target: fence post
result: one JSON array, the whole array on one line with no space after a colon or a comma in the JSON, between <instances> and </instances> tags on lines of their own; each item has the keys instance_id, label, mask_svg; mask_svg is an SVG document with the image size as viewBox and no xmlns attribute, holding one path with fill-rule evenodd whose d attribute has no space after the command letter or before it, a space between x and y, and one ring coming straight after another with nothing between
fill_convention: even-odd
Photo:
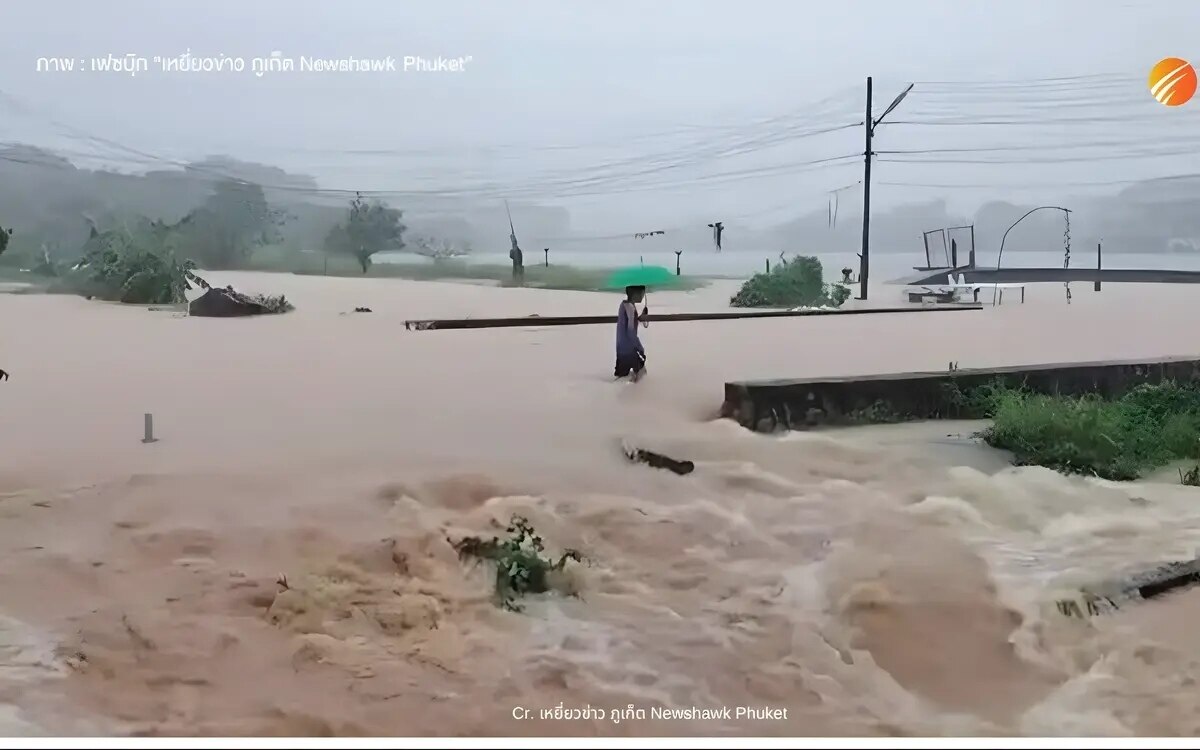
<instances>
[{"instance_id":1,"label":"fence post","mask_svg":"<svg viewBox=\"0 0 1200 750\"><path fill-rule=\"evenodd\" d=\"M153 417L151 413L144 413L144 437L142 441L144 443L152 443L157 441L153 434Z\"/></svg>"}]
</instances>

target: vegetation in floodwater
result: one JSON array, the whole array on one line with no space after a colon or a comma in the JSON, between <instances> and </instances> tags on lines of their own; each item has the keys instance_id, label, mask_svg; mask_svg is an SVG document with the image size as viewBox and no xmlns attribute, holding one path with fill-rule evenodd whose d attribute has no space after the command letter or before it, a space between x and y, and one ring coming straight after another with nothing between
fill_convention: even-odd
<instances>
[{"instance_id":1,"label":"vegetation in floodwater","mask_svg":"<svg viewBox=\"0 0 1200 750\"><path fill-rule=\"evenodd\" d=\"M864 424L887 424L907 421L906 417L900 413L889 403L883 400L877 400L868 406L849 412L846 416L846 422L853 425Z\"/></svg>"},{"instance_id":2,"label":"vegetation in floodwater","mask_svg":"<svg viewBox=\"0 0 1200 750\"><path fill-rule=\"evenodd\" d=\"M824 282L822 263L815 257L798 255L787 261L782 261L767 272L757 274L746 281L730 301L730 306L746 308L775 307L789 308L796 307L840 307L850 296L849 288L840 284L828 284Z\"/></svg>"},{"instance_id":3,"label":"vegetation in floodwater","mask_svg":"<svg viewBox=\"0 0 1200 750\"><path fill-rule=\"evenodd\" d=\"M62 279L63 285L77 293L106 300L139 304L172 304L186 302L185 292L195 285L206 288L208 283L195 274L196 265L192 260L178 258L168 237L171 228L158 223L148 223L133 231L122 228L99 233L94 231L83 256L75 268Z\"/></svg>"},{"instance_id":4,"label":"vegetation in floodwater","mask_svg":"<svg viewBox=\"0 0 1200 750\"><path fill-rule=\"evenodd\" d=\"M532 288L612 293L607 284L614 268L583 268L562 264L540 265L526 265L523 281L513 280L511 265L468 261L455 257L426 260L398 261L392 259L372 263L365 275L351 260L337 256L324 256L313 253L295 253L280 257L264 255L259 258L252 258L247 270L290 272L300 275L363 276L370 278L390 278L421 281L483 281L502 286L522 286ZM689 291L705 286L705 281L684 275L671 287L671 291Z\"/></svg>"},{"instance_id":5,"label":"vegetation in floodwater","mask_svg":"<svg viewBox=\"0 0 1200 750\"><path fill-rule=\"evenodd\" d=\"M1012 452L1015 464L1045 466L1062 472L1093 475L1110 480L1131 480L1174 461L1200 459L1200 386L1166 382L1139 385L1118 399L1106 399L1093 395L1078 397L1036 394L1024 389L998 388L991 392L989 409L993 422L981 435L989 445ZM1181 474L1181 479L1200 479L1200 474Z\"/></svg>"},{"instance_id":6,"label":"vegetation in floodwater","mask_svg":"<svg viewBox=\"0 0 1200 750\"><path fill-rule=\"evenodd\" d=\"M556 562L543 556L544 543L526 519L520 516L513 516L506 530L510 538L503 540L496 537L486 541L478 537L467 537L455 543L454 547L460 558L487 561L495 566L495 592L498 604L509 611L520 612L523 608L517 599L527 594L545 593L551 589L551 574L562 571L568 561L583 562L583 558L578 551L566 549Z\"/></svg>"},{"instance_id":7,"label":"vegetation in floodwater","mask_svg":"<svg viewBox=\"0 0 1200 750\"><path fill-rule=\"evenodd\" d=\"M1189 469L1186 473L1181 469L1179 469L1180 483L1186 486L1200 486L1200 463Z\"/></svg>"},{"instance_id":8,"label":"vegetation in floodwater","mask_svg":"<svg viewBox=\"0 0 1200 750\"><path fill-rule=\"evenodd\" d=\"M999 377L976 387L963 388L955 377L942 384L945 401L949 408L950 413L941 415L945 418L978 419L991 417L1002 394L1014 390L1013 386L1005 384ZM952 363L949 372L953 375L957 370L957 363Z\"/></svg>"}]
</instances>

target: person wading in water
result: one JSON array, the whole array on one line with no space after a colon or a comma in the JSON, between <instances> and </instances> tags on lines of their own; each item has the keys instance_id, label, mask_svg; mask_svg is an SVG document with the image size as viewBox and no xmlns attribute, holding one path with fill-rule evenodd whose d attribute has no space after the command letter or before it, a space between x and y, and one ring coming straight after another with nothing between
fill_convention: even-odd
<instances>
[{"instance_id":1,"label":"person wading in water","mask_svg":"<svg viewBox=\"0 0 1200 750\"><path fill-rule=\"evenodd\" d=\"M618 311L616 337L616 362L614 373L615 378L629 377L631 382L637 382L645 373L646 355L638 334L638 324L648 328L648 306L644 306L640 316L637 311L636 304L643 301L646 290L644 286L631 286L626 288L626 299L622 301Z\"/></svg>"}]
</instances>

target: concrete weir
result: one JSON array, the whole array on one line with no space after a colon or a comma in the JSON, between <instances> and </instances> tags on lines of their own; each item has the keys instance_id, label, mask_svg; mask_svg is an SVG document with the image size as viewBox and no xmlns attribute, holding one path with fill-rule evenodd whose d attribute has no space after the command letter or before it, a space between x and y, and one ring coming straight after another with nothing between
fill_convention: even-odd
<instances>
[{"instance_id":1,"label":"concrete weir","mask_svg":"<svg viewBox=\"0 0 1200 750\"><path fill-rule=\"evenodd\" d=\"M1139 384L1165 381L1200 382L1200 357L1182 357L1155 360L1111 361L1031 365L989 369L959 369L936 372L915 372L852 377L736 382L726 383L722 415L754 431L765 432L787 429L802 429L824 425L848 425L872 422L971 417L962 397L977 388L998 382L1013 386L1022 386L1034 392L1077 396L1092 393L1115 398Z\"/></svg>"}]
</instances>

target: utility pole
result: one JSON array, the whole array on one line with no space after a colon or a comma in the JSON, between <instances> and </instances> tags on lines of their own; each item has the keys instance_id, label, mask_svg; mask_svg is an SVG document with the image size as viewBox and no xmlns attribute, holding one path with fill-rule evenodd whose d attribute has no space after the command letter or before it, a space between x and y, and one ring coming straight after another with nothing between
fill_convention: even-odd
<instances>
[{"instance_id":1,"label":"utility pole","mask_svg":"<svg viewBox=\"0 0 1200 750\"><path fill-rule=\"evenodd\" d=\"M866 110L864 122L865 128L865 149L864 153L865 163L864 171L863 224L860 260L860 299L866 301L868 296L869 258L870 203L872 148L873 125L872 94L872 78L868 76L866 80Z\"/></svg>"},{"instance_id":2,"label":"utility pole","mask_svg":"<svg viewBox=\"0 0 1200 750\"><path fill-rule=\"evenodd\" d=\"M870 221L871 164L873 155L872 144L874 130L892 110L896 108L914 86L910 83L893 101L877 120L873 119L872 97L873 91L871 76L866 78L866 111L864 120L865 134L864 167L864 195L862 244L860 256L860 300L867 300L868 296Z\"/></svg>"}]
</instances>

